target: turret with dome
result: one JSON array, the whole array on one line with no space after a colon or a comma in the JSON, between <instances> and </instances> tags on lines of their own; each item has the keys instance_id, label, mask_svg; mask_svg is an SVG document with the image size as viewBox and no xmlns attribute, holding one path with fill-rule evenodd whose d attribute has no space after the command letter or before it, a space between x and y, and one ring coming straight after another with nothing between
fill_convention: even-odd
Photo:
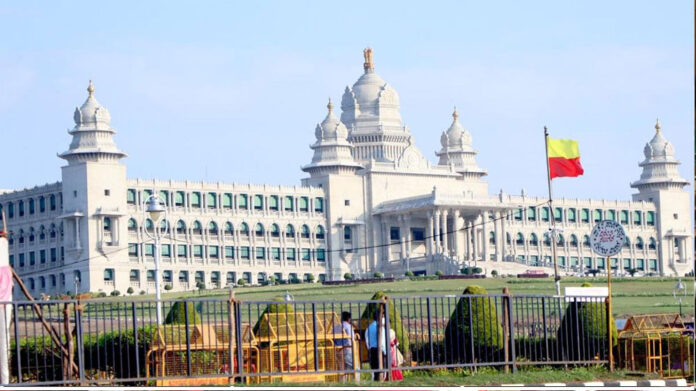
<instances>
[{"instance_id":1,"label":"turret with dome","mask_svg":"<svg viewBox=\"0 0 696 391\"><path fill-rule=\"evenodd\" d=\"M674 147L662 134L660 122L657 120L655 126L655 136L644 146L644 153L645 159L638 165L644 169L639 180L631 184L631 187L638 189L642 193L657 190L679 190L690 183L681 177L678 171L678 167L681 163L674 157Z\"/></svg>"},{"instance_id":2,"label":"turret with dome","mask_svg":"<svg viewBox=\"0 0 696 391\"><path fill-rule=\"evenodd\" d=\"M443 132L441 136L441 141L442 149L435 154L439 157L439 164L453 167L458 172L462 174L465 178L475 180L480 180L483 176L487 175L486 171L480 168L475 161L476 151L472 145L472 136L459 122L459 115L455 106L452 114L453 120L448 130Z\"/></svg>"}]
</instances>

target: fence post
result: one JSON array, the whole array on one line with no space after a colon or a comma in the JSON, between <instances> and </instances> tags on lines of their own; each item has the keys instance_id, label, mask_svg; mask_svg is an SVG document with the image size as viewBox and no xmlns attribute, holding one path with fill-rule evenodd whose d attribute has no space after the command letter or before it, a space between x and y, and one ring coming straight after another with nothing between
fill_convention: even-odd
<instances>
[{"instance_id":1,"label":"fence post","mask_svg":"<svg viewBox=\"0 0 696 391\"><path fill-rule=\"evenodd\" d=\"M316 307L316 303L312 302L311 306L312 310L312 314L313 320L312 324L313 326L313 335L314 365L315 371L319 372L319 364L317 336L317 324Z\"/></svg>"},{"instance_id":2,"label":"fence post","mask_svg":"<svg viewBox=\"0 0 696 391\"><path fill-rule=\"evenodd\" d=\"M243 345L241 323L241 301L236 300L234 304L235 316L235 327L236 345L237 349L236 352L238 373L241 381L244 382L244 380L242 377L244 365L243 364ZM251 352L250 354L250 360L251 358Z\"/></svg>"},{"instance_id":3,"label":"fence post","mask_svg":"<svg viewBox=\"0 0 696 391\"><path fill-rule=\"evenodd\" d=\"M506 311L509 322L510 347L510 357L512 364L512 370L515 374L517 370L516 361L515 336L514 325L515 321L512 308L513 304L512 295L508 293L508 298Z\"/></svg>"},{"instance_id":4,"label":"fence post","mask_svg":"<svg viewBox=\"0 0 696 391\"><path fill-rule=\"evenodd\" d=\"M546 297L542 295L542 312L543 332L545 344L545 353L546 361L550 361L550 357L548 337L547 331L546 306Z\"/></svg>"},{"instance_id":5,"label":"fence post","mask_svg":"<svg viewBox=\"0 0 696 391\"><path fill-rule=\"evenodd\" d=\"M391 331L389 315L389 301L387 297L383 297L385 318L385 326L384 330L385 334L384 342L385 340L386 360L386 372L385 377L388 381L392 381L391 374L391 338L390 331ZM393 348L396 349L396 347Z\"/></svg>"},{"instance_id":6,"label":"fence post","mask_svg":"<svg viewBox=\"0 0 696 391\"><path fill-rule=\"evenodd\" d=\"M22 383L22 377L21 354L21 349L19 329L19 322L20 320L18 316L18 304L13 305L14 329L15 347L16 351L17 367L17 373L18 383Z\"/></svg>"},{"instance_id":7,"label":"fence post","mask_svg":"<svg viewBox=\"0 0 696 391\"><path fill-rule=\"evenodd\" d=\"M189 333L190 323L188 307L189 302L185 298L183 302L184 304L185 331L186 353L187 376L191 376L192 372L191 353L190 337ZM164 372L162 375L165 376ZM195 322L195 316L194 319Z\"/></svg>"},{"instance_id":8,"label":"fence post","mask_svg":"<svg viewBox=\"0 0 696 391\"><path fill-rule=\"evenodd\" d=\"M230 289L228 301L228 322L229 344L229 362L228 364L229 368L228 372L229 376L229 383L231 386L234 382L234 343L236 339L236 328L234 324L234 305L235 295L234 291Z\"/></svg>"},{"instance_id":9,"label":"fence post","mask_svg":"<svg viewBox=\"0 0 696 391\"><path fill-rule=\"evenodd\" d=\"M431 365L435 365L434 360L434 350L432 336L432 323L430 303L430 297L426 297L427 311L427 315L428 333L428 337L430 352L430 357Z\"/></svg>"},{"instance_id":10,"label":"fence post","mask_svg":"<svg viewBox=\"0 0 696 391\"><path fill-rule=\"evenodd\" d=\"M81 316L83 305L79 298L78 299L75 305L75 326L76 342L78 364L78 368L79 384L83 387L85 383L84 364L83 334L81 320Z\"/></svg>"},{"instance_id":11,"label":"fence post","mask_svg":"<svg viewBox=\"0 0 696 391\"><path fill-rule=\"evenodd\" d=\"M63 319L64 333L66 338L66 342L64 347L67 348L67 354L64 353L62 362L63 368L63 378L64 382L67 382L74 377L73 369L74 361L73 341L70 326L69 302L65 302L63 310ZM65 383L66 385L69 383Z\"/></svg>"},{"instance_id":12,"label":"fence post","mask_svg":"<svg viewBox=\"0 0 696 391\"><path fill-rule=\"evenodd\" d=\"M509 287L504 287L502 291L503 295L502 299L503 315L503 320L502 325L503 329L504 351L504 361L507 363L509 360L509 347L511 343L510 334L508 329L509 327L509 321L507 309L509 300ZM510 369L510 364L505 364L504 369L505 373L508 373Z\"/></svg>"},{"instance_id":13,"label":"fence post","mask_svg":"<svg viewBox=\"0 0 696 391\"><path fill-rule=\"evenodd\" d=\"M136 365L136 376L140 378L140 360L139 356L138 337L137 320L137 316L136 303L132 301L132 320L134 340L135 363Z\"/></svg>"}]
</instances>

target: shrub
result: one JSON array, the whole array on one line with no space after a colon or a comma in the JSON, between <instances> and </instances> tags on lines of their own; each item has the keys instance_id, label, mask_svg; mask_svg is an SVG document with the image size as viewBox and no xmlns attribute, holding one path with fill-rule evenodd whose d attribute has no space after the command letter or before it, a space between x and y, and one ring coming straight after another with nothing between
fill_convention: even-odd
<instances>
[{"instance_id":1,"label":"shrub","mask_svg":"<svg viewBox=\"0 0 696 391\"><path fill-rule=\"evenodd\" d=\"M98 295L98 297L103 298L103 297L107 297L107 296L106 292L99 292Z\"/></svg>"},{"instance_id":2,"label":"shrub","mask_svg":"<svg viewBox=\"0 0 696 391\"><path fill-rule=\"evenodd\" d=\"M460 270L460 271L462 274L469 275L478 274L482 273L483 270L479 267L465 267Z\"/></svg>"},{"instance_id":3,"label":"shrub","mask_svg":"<svg viewBox=\"0 0 696 391\"><path fill-rule=\"evenodd\" d=\"M627 270L627 271L630 275L632 278L638 271L639 270L632 268L630 269Z\"/></svg>"},{"instance_id":4,"label":"shrub","mask_svg":"<svg viewBox=\"0 0 696 391\"><path fill-rule=\"evenodd\" d=\"M566 309L560 326L557 334L559 343L564 351L565 357L572 360L592 360L597 354L602 359L606 359L607 355L606 348L607 328L606 311L606 306L604 302L571 302ZM618 342L618 334L613 316L611 316L610 321L612 337L612 346L616 346ZM588 351L582 346L596 346L598 351Z\"/></svg>"},{"instance_id":5,"label":"shrub","mask_svg":"<svg viewBox=\"0 0 696 391\"><path fill-rule=\"evenodd\" d=\"M185 311L189 312L188 313L188 323L191 324L201 323L201 317L193 302L178 301L173 304L166 317L163 324L186 324L186 316Z\"/></svg>"},{"instance_id":6,"label":"shrub","mask_svg":"<svg viewBox=\"0 0 696 391\"><path fill-rule=\"evenodd\" d=\"M474 358L481 362L489 361L504 347L503 330L499 320L495 301L489 297L462 297L458 302L445 329L444 345L449 359L454 362L473 362ZM484 295L488 292L482 287L477 285L470 285L464 290L463 295ZM472 348L476 353L476 357L472 357Z\"/></svg>"},{"instance_id":7,"label":"shrub","mask_svg":"<svg viewBox=\"0 0 696 391\"><path fill-rule=\"evenodd\" d=\"M348 272L343 275L344 280L353 280L354 277L352 273L348 273Z\"/></svg>"},{"instance_id":8,"label":"shrub","mask_svg":"<svg viewBox=\"0 0 696 391\"><path fill-rule=\"evenodd\" d=\"M204 282L200 281L196 283L196 288L200 290L199 291L205 290L206 288L206 286Z\"/></svg>"},{"instance_id":9,"label":"shrub","mask_svg":"<svg viewBox=\"0 0 696 391\"><path fill-rule=\"evenodd\" d=\"M141 295L145 295L146 294L145 290L142 290L138 293Z\"/></svg>"},{"instance_id":10,"label":"shrub","mask_svg":"<svg viewBox=\"0 0 696 391\"><path fill-rule=\"evenodd\" d=\"M131 295L135 292L134 291L133 287L129 287L127 290L127 292L130 296Z\"/></svg>"},{"instance_id":11,"label":"shrub","mask_svg":"<svg viewBox=\"0 0 696 391\"><path fill-rule=\"evenodd\" d=\"M582 287L590 287L592 286L591 283L590 283L586 281L587 282L583 282L581 286Z\"/></svg>"},{"instance_id":12,"label":"shrub","mask_svg":"<svg viewBox=\"0 0 696 391\"><path fill-rule=\"evenodd\" d=\"M441 271L443 270L437 270L435 274L435 275L439 277L440 276L441 276L445 274Z\"/></svg>"},{"instance_id":13,"label":"shrub","mask_svg":"<svg viewBox=\"0 0 696 391\"><path fill-rule=\"evenodd\" d=\"M308 274L310 275L307 275L306 280L307 278L307 282L314 282L315 278L316 277L312 274Z\"/></svg>"},{"instance_id":14,"label":"shrub","mask_svg":"<svg viewBox=\"0 0 696 391\"><path fill-rule=\"evenodd\" d=\"M173 286L170 284L166 284L164 287L165 290L168 291L173 289Z\"/></svg>"},{"instance_id":15,"label":"shrub","mask_svg":"<svg viewBox=\"0 0 696 391\"><path fill-rule=\"evenodd\" d=\"M114 296L118 296L120 295L120 291L116 290L115 290L111 292L110 295L116 297Z\"/></svg>"},{"instance_id":16,"label":"shrub","mask_svg":"<svg viewBox=\"0 0 696 391\"><path fill-rule=\"evenodd\" d=\"M498 275L498 274L497 270L492 270L491 272L491 276L493 277L497 277Z\"/></svg>"},{"instance_id":17,"label":"shrub","mask_svg":"<svg viewBox=\"0 0 696 391\"><path fill-rule=\"evenodd\" d=\"M402 320L400 312L395 304L393 300L389 300L389 321L391 329L395 331L397 339L399 343L399 350L405 354L409 351L409 344L408 335L402 324ZM369 303L366 307L362 314L360 324L361 328L366 328L374 319L374 315L378 309L378 303ZM377 291L370 300L381 300L385 295L385 293L381 291Z\"/></svg>"},{"instance_id":18,"label":"shrub","mask_svg":"<svg viewBox=\"0 0 696 391\"><path fill-rule=\"evenodd\" d=\"M246 285L246 280L245 280L242 278L241 278L237 281L237 285L243 286Z\"/></svg>"},{"instance_id":19,"label":"shrub","mask_svg":"<svg viewBox=\"0 0 696 391\"><path fill-rule=\"evenodd\" d=\"M385 275L381 272L377 271L378 272L375 272L373 276L376 278L383 278L384 276Z\"/></svg>"},{"instance_id":20,"label":"shrub","mask_svg":"<svg viewBox=\"0 0 696 391\"><path fill-rule=\"evenodd\" d=\"M414 273L413 272L409 270L410 271L406 271L405 274L405 276L410 277L414 277Z\"/></svg>"}]
</instances>

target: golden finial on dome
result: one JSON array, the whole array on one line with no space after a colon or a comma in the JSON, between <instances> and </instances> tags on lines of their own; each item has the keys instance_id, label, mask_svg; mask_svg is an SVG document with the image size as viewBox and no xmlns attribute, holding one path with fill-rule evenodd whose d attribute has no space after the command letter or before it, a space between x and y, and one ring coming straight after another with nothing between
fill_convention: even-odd
<instances>
[{"instance_id":1,"label":"golden finial on dome","mask_svg":"<svg viewBox=\"0 0 696 391\"><path fill-rule=\"evenodd\" d=\"M93 96L94 91L95 89L92 81L90 78L89 83L87 90L89 94L89 96Z\"/></svg>"},{"instance_id":2,"label":"golden finial on dome","mask_svg":"<svg viewBox=\"0 0 696 391\"><path fill-rule=\"evenodd\" d=\"M374 70L373 54L373 50L372 49L368 47L363 50L364 60L364 68L365 72Z\"/></svg>"},{"instance_id":3,"label":"golden finial on dome","mask_svg":"<svg viewBox=\"0 0 696 391\"><path fill-rule=\"evenodd\" d=\"M328 103L326 107L327 107L329 113L331 113L333 108L333 106L330 96L328 99Z\"/></svg>"},{"instance_id":4,"label":"golden finial on dome","mask_svg":"<svg viewBox=\"0 0 696 391\"><path fill-rule=\"evenodd\" d=\"M659 123L659 118L657 118L656 121L655 128L658 133L660 132L661 128L660 121Z\"/></svg>"},{"instance_id":5,"label":"golden finial on dome","mask_svg":"<svg viewBox=\"0 0 696 391\"><path fill-rule=\"evenodd\" d=\"M457 120L459 115L458 114L456 106L454 106L454 110L452 114L452 116L455 121Z\"/></svg>"}]
</instances>

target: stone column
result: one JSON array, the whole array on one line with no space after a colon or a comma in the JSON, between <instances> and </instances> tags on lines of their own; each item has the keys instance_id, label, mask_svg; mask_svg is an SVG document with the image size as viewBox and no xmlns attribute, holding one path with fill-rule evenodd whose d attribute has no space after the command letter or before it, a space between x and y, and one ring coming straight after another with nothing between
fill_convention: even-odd
<instances>
[{"instance_id":1,"label":"stone column","mask_svg":"<svg viewBox=\"0 0 696 391\"><path fill-rule=\"evenodd\" d=\"M502 211L501 213L500 226L500 235L501 261L505 261L507 242L505 224L506 226L506 220L508 212L506 211Z\"/></svg>"},{"instance_id":2,"label":"stone column","mask_svg":"<svg viewBox=\"0 0 696 391\"><path fill-rule=\"evenodd\" d=\"M382 240L384 245L383 250L383 258L380 263L382 266L390 261L390 252L391 242L389 234L389 218L385 216L382 216L381 221Z\"/></svg>"},{"instance_id":3,"label":"stone column","mask_svg":"<svg viewBox=\"0 0 696 391\"><path fill-rule=\"evenodd\" d=\"M459 258L460 254L460 242L461 232L460 227L461 229L460 222L460 211L457 209L455 209L453 215L453 252L455 257Z\"/></svg>"},{"instance_id":4,"label":"stone column","mask_svg":"<svg viewBox=\"0 0 696 391\"><path fill-rule=\"evenodd\" d=\"M495 212L494 216L496 220L494 224L495 230L494 229L495 235L495 247L496 257L495 262L502 262L502 248L503 248L501 239L501 225L502 225L500 212Z\"/></svg>"},{"instance_id":5,"label":"stone column","mask_svg":"<svg viewBox=\"0 0 696 391\"><path fill-rule=\"evenodd\" d=\"M472 260L477 261L478 259L478 235L477 228L474 223L475 223L475 219L474 221L470 222L470 230L472 234Z\"/></svg>"},{"instance_id":6,"label":"stone column","mask_svg":"<svg viewBox=\"0 0 696 391\"><path fill-rule=\"evenodd\" d=\"M427 221L426 226L426 258L431 256L433 251L432 250L432 244L434 239L433 230L433 220L432 222L433 216L432 211L427 211L426 216Z\"/></svg>"},{"instance_id":7,"label":"stone column","mask_svg":"<svg viewBox=\"0 0 696 391\"><path fill-rule=\"evenodd\" d=\"M412 239L411 226L410 224L411 220L411 216L407 214L403 216L404 225L405 229L405 233L404 235L406 239L406 255L409 259L411 257L412 249Z\"/></svg>"},{"instance_id":8,"label":"stone column","mask_svg":"<svg viewBox=\"0 0 696 391\"><path fill-rule=\"evenodd\" d=\"M488 228L489 230L488 223L489 211L484 210L481 216L482 222L482 239L481 237L482 245L482 257L484 262L487 262L489 258L488 253Z\"/></svg>"},{"instance_id":9,"label":"stone column","mask_svg":"<svg viewBox=\"0 0 696 391\"><path fill-rule=\"evenodd\" d=\"M442 245L443 247L441 252L445 255L449 255L448 235L447 230L448 232L448 211L446 208L442 213L442 221L441 225L443 233Z\"/></svg>"},{"instance_id":10,"label":"stone column","mask_svg":"<svg viewBox=\"0 0 696 391\"><path fill-rule=\"evenodd\" d=\"M441 213L439 209L436 209L434 213L435 230L434 235L434 243L435 247L434 252L437 254L441 252L440 230L440 221Z\"/></svg>"},{"instance_id":11,"label":"stone column","mask_svg":"<svg viewBox=\"0 0 696 391\"><path fill-rule=\"evenodd\" d=\"M406 258L407 242L405 228L405 216L401 215L397 217L399 229L400 251L400 259L403 260Z\"/></svg>"}]
</instances>

